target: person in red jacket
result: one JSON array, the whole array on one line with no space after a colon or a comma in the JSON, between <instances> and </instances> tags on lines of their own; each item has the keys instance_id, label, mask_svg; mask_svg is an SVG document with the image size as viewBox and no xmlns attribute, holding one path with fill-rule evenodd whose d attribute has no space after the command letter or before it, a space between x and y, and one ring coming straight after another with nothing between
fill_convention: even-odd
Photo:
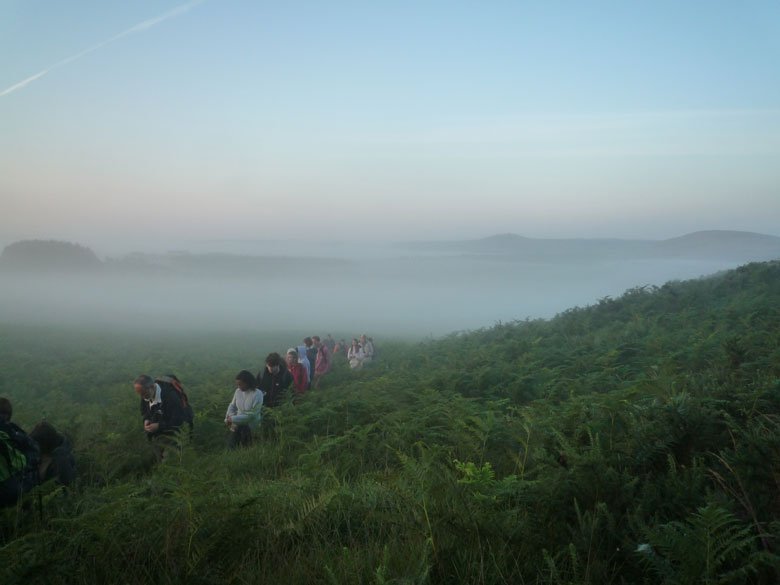
<instances>
[{"instance_id":1,"label":"person in red jacket","mask_svg":"<svg viewBox=\"0 0 780 585\"><path fill-rule=\"evenodd\" d=\"M299 356L297 350L293 348L287 350L286 361L288 370L292 376L293 380L292 386L295 397L297 398L303 395L307 390L309 385L308 370L303 364L299 363Z\"/></svg>"}]
</instances>

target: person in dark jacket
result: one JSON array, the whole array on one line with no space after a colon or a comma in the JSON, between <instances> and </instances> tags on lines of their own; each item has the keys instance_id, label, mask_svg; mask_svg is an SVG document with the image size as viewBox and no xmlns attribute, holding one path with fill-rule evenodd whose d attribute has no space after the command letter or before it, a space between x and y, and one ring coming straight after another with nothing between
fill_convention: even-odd
<instances>
[{"instance_id":1,"label":"person in dark jacket","mask_svg":"<svg viewBox=\"0 0 780 585\"><path fill-rule=\"evenodd\" d=\"M48 421L42 421L30 431L30 436L38 445L40 450L39 477L42 483L53 479L57 484L68 486L74 481L76 474L76 464L71 445L67 437L59 432Z\"/></svg>"},{"instance_id":2,"label":"person in dark jacket","mask_svg":"<svg viewBox=\"0 0 780 585\"><path fill-rule=\"evenodd\" d=\"M280 405L284 397L284 391L292 385L293 378L286 366L285 362L278 353L274 352L267 356L265 362L265 368L257 374L258 388L264 392L264 405L271 408Z\"/></svg>"},{"instance_id":3,"label":"person in dark jacket","mask_svg":"<svg viewBox=\"0 0 780 585\"><path fill-rule=\"evenodd\" d=\"M166 456L166 448L176 444L174 436L186 419L185 408L181 397L175 389L166 386L162 388L150 375L140 375L134 382L135 392L141 397L140 408L144 423L144 429L155 450L158 460L163 460Z\"/></svg>"}]
</instances>

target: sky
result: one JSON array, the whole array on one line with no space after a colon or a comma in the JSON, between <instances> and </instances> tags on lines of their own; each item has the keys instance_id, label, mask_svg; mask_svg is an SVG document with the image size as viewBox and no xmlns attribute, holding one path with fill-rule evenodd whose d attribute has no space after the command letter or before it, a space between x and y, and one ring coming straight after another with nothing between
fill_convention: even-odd
<instances>
[{"instance_id":1,"label":"sky","mask_svg":"<svg viewBox=\"0 0 780 585\"><path fill-rule=\"evenodd\" d=\"M132 248L141 241L194 242L229 239L397 241L478 238L506 232L541 238L577 237L666 238L704 229L733 229L780 235L780 3L774 1L484 1L270 2L235 0L176 1L0 0L0 245L27 238L64 239L94 246Z\"/></svg>"}]
</instances>

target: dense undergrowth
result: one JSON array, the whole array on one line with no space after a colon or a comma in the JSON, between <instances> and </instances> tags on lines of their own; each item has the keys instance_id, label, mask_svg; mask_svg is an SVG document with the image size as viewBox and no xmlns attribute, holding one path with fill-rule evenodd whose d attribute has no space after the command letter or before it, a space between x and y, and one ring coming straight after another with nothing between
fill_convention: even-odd
<instances>
[{"instance_id":1,"label":"dense undergrowth","mask_svg":"<svg viewBox=\"0 0 780 585\"><path fill-rule=\"evenodd\" d=\"M0 341L0 393L13 398L17 422L27 427L44 416L74 438L82 478L69 494L46 484L20 508L3 511L0 581L4 583L538 583L561 584L646 583L775 583L779 581L780 487L780 263L761 263L705 279L630 290L620 298L565 312L550 321L515 322L416 344L384 343L373 367L354 373L341 363L319 391L267 414L265 437L249 450L225 452L223 417L237 370L257 368L274 340L258 335L124 336L15 327L4 328ZM156 467L142 434L137 402L129 383L137 373L171 371L187 382L197 411L196 431L179 458Z\"/></svg>"}]
</instances>

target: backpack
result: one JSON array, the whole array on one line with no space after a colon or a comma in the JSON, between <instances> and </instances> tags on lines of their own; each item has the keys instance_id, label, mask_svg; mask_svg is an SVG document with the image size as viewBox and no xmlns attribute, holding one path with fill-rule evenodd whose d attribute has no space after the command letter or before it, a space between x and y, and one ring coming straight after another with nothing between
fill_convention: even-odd
<instances>
[{"instance_id":1,"label":"backpack","mask_svg":"<svg viewBox=\"0 0 780 585\"><path fill-rule=\"evenodd\" d=\"M167 375L156 378L155 381L161 388L167 387L173 390L177 393L181 400L184 411L184 422L186 422L192 431L194 424L194 411L190 403L187 395L181 382L175 374L168 374Z\"/></svg>"},{"instance_id":2,"label":"backpack","mask_svg":"<svg viewBox=\"0 0 780 585\"><path fill-rule=\"evenodd\" d=\"M0 507L14 504L22 494L28 491L38 483L38 473L39 451L36 443L15 424L0 419Z\"/></svg>"}]
</instances>

